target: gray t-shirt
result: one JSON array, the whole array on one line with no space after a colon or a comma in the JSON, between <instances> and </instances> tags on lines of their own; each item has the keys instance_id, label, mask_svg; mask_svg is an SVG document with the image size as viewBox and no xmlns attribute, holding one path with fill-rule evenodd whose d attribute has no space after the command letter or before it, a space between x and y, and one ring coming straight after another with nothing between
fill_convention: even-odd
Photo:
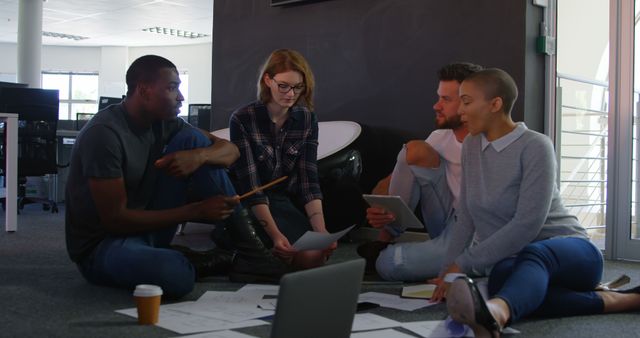
<instances>
[{"instance_id":1,"label":"gray t-shirt","mask_svg":"<svg viewBox=\"0 0 640 338\"><path fill-rule=\"evenodd\" d=\"M585 230L563 205L556 183L556 163L554 150L550 139L544 135L528 129L520 122L515 130L499 139L489 143L482 134L467 137L463 143L462 154L462 182L459 207L453 226L449 248L445 260L445 268L454 262L465 272L486 271L499 261L518 253L530 243L555 237L575 237L588 238ZM464 250L473 238L475 232L476 245Z\"/></svg>"},{"instance_id":2,"label":"gray t-shirt","mask_svg":"<svg viewBox=\"0 0 640 338\"><path fill-rule=\"evenodd\" d=\"M149 209L154 195L158 171L153 164L161 156L165 146L176 133L189 125L179 118L155 123L151 128L141 128L134 125L122 104L110 106L96 114L80 132L72 149L69 176L66 188L66 240L68 254L73 261L78 262L88 255L108 234L101 222L89 188L89 178L124 178L127 197L127 207L131 209Z\"/></svg>"}]
</instances>

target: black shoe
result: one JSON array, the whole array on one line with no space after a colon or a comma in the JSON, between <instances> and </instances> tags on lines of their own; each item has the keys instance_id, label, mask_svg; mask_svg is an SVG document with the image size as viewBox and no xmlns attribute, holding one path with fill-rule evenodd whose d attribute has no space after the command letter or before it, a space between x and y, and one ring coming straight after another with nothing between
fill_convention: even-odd
<instances>
[{"instance_id":1,"label":"black shoe","mask_svg":"<svg viewBox=\"0 0 640 338\"><path fill-rule=\"evenodd\" d=\"M228 232L226 230L224 224L216 224L213 230L211 231L210 236L211 240L215 243L216 247L226 250L231 251L235 251L235 247L234 247L231 239Z\"/></svg>"},{"instance_id":2,"label":"black shoe","mask_svg":"<svg viewBox=\"0 0 640 338\"><path fill-rule=\"evenodd\" d=\"M242 283L261 283L278 284L281 277L285 274L293 271L290 266L289 266L279 259L273 256L268 257L268 256L258 258L249 256L245 256L238 254L235 259L231 272L229 274L229 279L231 282Z\"/></svg>"},{"instance_id":3,"label":"black shoe","mask_svg":"<svg viewBox=\"0 0 640 338\"><path fill-rule=\"evenodd\" d=\"M211 250L203 251L199 251L193 250L187 247L177 245L172 247L173 249L182 253L194 267L197 279L211 276L226 275L231 271L234 259L234 254L228 251L219 248L215 248Z\"/></svg>"},{"instance_id":4,"label":"black shoe","mask_svg":"<svg viewBox=\"0 0 640 338\"><path fill-rule=\"evenodd\" d=\"M365 269L366 273L376 273L376 262L379 256L381 251L385 249L390 243L376 240L377 241L366 242L357 247L357 254L366 260L366 265Z\"/></svg>"},{"instance_id":5,"label":"black shoe","mask_svg":"<svg viewBox=\"0 0 640 338\"><path fill-rule=\"evenodd\" d=\"M458 277L451 285L447 294L447 309L452 319L457 322L468 325L474 332L476 337L500 337L501 330L500 326L487 307L486 303L473 280L467 277Z\"/></svg>"},{"instance_id":6,"label":"black shoe","mask_svg":"<svg viewBox=\"0 0 640 338\"><path fill-rule=\"evenodd\" d=\"M226 230L236 250L236 258L230 275L230 279L235 282L256 282L260 281L277 283L284 274L292 271L291 267L273 255L270 249L266 247L256 230L257 221L252 217L247 210L243 208L232 215L226 222Z\"/></svg>"}]
</instances>

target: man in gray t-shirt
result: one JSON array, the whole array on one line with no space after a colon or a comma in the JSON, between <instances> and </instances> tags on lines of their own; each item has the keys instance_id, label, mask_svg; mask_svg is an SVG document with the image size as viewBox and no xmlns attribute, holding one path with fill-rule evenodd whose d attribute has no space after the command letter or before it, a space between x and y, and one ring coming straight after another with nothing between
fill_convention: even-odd
<instances>
[{"instance_id":1,"label":"man in gray t-shirt","mask_svg":"<svg viewBox=\"0 0 640 338\"><path fill-rule=\"evenodd\" d=\"M224 169L237 159L239 152L233 144L197 129L177 117L183 97L179 90L180 80L175 66L168 60L158 56L148 55L135 60L127 72L128 95L121 104L111 106L99 112L81 131L72 150L70 172L66 193L66 240L69 256L75 262L86 279L93 283L133 289L137 284L155 284L162 287L166 296L179 297L191 292L196 278L227 271L233 263L232 272L247 276L247 272L277 279L284 271L281 263L271 256L254 232L253 224L239 204L239 199ZM219 250L206 254L185 251L184 254L169 247L178 224L194 219L209 221L226 227L240 257L232 263L230 254ZM194 203L187 203L187 192L200 200Z\"/></svg>"}]
</instances>

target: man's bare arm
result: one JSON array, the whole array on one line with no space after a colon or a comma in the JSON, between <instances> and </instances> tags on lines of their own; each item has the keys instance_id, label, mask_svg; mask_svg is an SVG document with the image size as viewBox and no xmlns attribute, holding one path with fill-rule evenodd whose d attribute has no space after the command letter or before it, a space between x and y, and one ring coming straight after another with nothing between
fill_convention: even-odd
<instances>
[{"instance_id":1,"label":"man's bare arm","mask_svg":"<svg viewBox=\"0 0 640 338\"><path fill-rule=\"evenodd\" d=\"M233 208L239 203L237 196L233 197L218 196L172 209L160 210L139 210L127 208L127 197L123 178L103 179L89 178L90 191L96 206L101 223L109 232L117 234L131 234L157 230L193 219L202 219L214 221L226 218L233 212Z\"/></svg>"},{"instance_id":2,"label":"man's bare arm","mask_svg":"<svg viewBox=\"0 0 640 338\"><path fill-rule=\"evenodd\" d=\"M200 168L202 165L207 164L218 166L228 167L236 161L240 155L238 148L231 142L217 137L203 130L197 129L208 137L214 143L208 147L179 151L168 154L159 159L155 163L156 167L163 170L170 175L178 177L187 177Z\"/></svg>"},{"instance_id":3,"label":"man's bare arm","mask_svg":"<svg viewBox=\"0 0 640 338\"><path fill-rule=\"evenodd\" d=\"M198 130L211 140L212 144L209 148L203 148L204 163L229 167L239 158L240 154L239 150L236 145L229 141L218 137L204 130L200 129Z\"/></svg>"}]
</instances>

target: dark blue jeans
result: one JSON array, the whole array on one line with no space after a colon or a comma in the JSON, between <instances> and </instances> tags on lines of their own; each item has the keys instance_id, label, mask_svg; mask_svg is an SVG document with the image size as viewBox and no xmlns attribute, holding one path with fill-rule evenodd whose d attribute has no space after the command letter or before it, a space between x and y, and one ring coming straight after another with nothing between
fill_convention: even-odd
<instances>
[{"instance_id":1,"label":"dark blue jeans","mask_svg":"<svg viewBox=\"0 0 640 338\"><path fill-rule=\"evenodd\" d=\"M490 275L489 282L489 293L491 297L501 298L510 306L512 322L530 314L545 317L554 317L598 314L603 312L604 305L602 299L593 291L601 280L603 267L603 259L599 250L586 239L578 238L555 238L532 243L527 246L515 257L504 259L495 265Z\"/></svg>"},{"instance_id":2,"label":"dark blue jeans","mask_svg":"<svg viewBox=\"0 0 640 338\"><path fill-rule=\"evenodd\" d=\"M80 271L88 281L95 284L132 289L139 284L154 284L162 287L164 295L173 298L182 297L193 290L195 279L195 271L192 265L180 252L170 249L169 245L177 229L176 225L153 232L131 236L108 236L94 249L93 253L79 264ZM187 195L194 193L199 199L219 195L234 196L236 192L224 168L205 165L200 168L187 179L181 179L161 174L158 180L156 195L152 208L157 210L173 208L183 205L187 202ZM211 146L211 141L196 129L188 128L178 133L170 142L164 154L179 151Z\"/></svg>"}]
</instances>

